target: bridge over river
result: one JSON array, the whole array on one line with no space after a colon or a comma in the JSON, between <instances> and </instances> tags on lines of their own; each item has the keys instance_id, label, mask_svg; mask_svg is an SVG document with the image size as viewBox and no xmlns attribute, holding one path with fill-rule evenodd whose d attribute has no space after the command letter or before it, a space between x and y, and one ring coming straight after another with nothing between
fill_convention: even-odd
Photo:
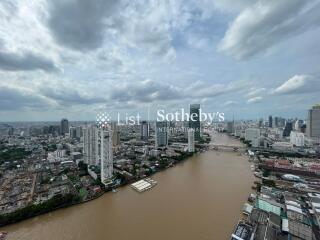
<instances>
[{"instance_id":1,"label":"bridge over river","mask_svg":"<svg viewBox=\"0 0 320 240\"><path fill-rule=\"evenodd\" d=\"M209 149L215 150L218 151L227 151L244 152L247 150L246 146L237 139L231 137L226 134L219 133L215 131L207 131L211 138L211 142L209 144Z\"/></svg>"},{"instance_id":2,"label":"bridge over river","mask_svg":"<svg viewBox=\"0 0 320 240\"><path fill-rule=\"evenodd\" d=\"M244 152L248 149L245 146L233 145L214 144L209 144L209 149L220 151L220 150L225 151L231 151L240 152Z\"/></svg>"}]
</instances>

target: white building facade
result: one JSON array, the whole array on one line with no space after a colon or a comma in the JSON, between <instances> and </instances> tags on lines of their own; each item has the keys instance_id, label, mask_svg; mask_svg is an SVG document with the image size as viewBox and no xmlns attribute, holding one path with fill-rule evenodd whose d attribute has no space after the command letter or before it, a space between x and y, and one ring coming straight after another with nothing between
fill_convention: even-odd
<instances>
[{"instance_id":1,"label":"white building facade","mask_svg":"<svg viewBox=\"0 0 320 240\"><path fill-rule=\"evenodd\" d=\"M195 133L194 135L194 129L190 128L189 130L188 128L188 152L194 152L195 150L195 146L194 137Z\"/></svg>"},{"instance_id":2,"label":"white building facade","mask_svg":"<svg viewBox=\"0 0 320 240\"><path fill-rule=\"evenodd\" d=\"M303 133L294 131L291 131L290 136L290 143L296 146L301 147L305 145L305 137Z\"/></svg>"},{"instance_id":3,"label":"white building facade","mask_svg":"<svg viewBox=\"0 0 320 240\"><path fill-rule=\"evenodd\" d=\"M98 156L98 131L97 127L93 125L90 125L83 128L83 147L84 163L85 163L89 165L100 165L99 159Z\"/></svg>"},{"instance_id":4,"label":"white building facade","mask_svg":"<svg viewBox=\"0 0 320 240\"><path fill-rule=\"evenodd\" d=\"M113 175L113 159L112 138L112 131L104 130L100 130L99 135L99 147L100 153L99 155L101 163L101 181L102 183L106 183L112 179Z\"/></svg>"}]
</instances>

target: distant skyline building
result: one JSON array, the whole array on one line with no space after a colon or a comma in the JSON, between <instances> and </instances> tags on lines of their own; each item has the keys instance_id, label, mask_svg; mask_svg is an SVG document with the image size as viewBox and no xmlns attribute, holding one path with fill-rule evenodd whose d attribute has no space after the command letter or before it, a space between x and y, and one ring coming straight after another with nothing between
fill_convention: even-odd
<instances>
[{"instance_id":1,"label":"distant skyline building","mask_svg":"<svg viewBox=\"0 0 320 240\"><path fill-rule=\"evenodd\" d=\"M275 117L274 116L273 121L272 127L275 128L280 127L284 127L285 125L286 120L283 118L279 117Z\"/></svg>"},{"instance_id":2,"label":"distant skyline building","mask_svg":"<svg viewBox=\"0 0 320 240\"><path fill-rule=\"evenodd\" d=\"M278 117L277 116L276 127L285 127L286 120L284 118Z\"/></svg>"},{"instance_id":3,"label":"distant skyline building","mask_svg":"<svg viewBox=\"0 0 320 240\"><path fill-rule=\"evenodd\" d=\"M50 125L48 131L48 133L53 135L54 136L60 135L61 131L61 126L57 125Z\"/></svg>"},{"instance_id":4,"label":"distant skyline building","mask_svg":"<svg viewBox=\"0 0 320 240\"><path fill-rule=\"evenodd\" d=\"M8 136L10 136L14 135L14 129L11 125L8 129Z\"/></svg>"},{"instance_id":5,"label":"distant skyline building","mask_svg":"<svg viewBox=\"0 0 320 240\"><path fill-rule=\"evenodd\" d=\"M112 143L113 147L115 147L119 145L120 145L120 133L118 127L117 122L113 122L111 123L112 137Z\"/></svg>"},{"instance_id":6,"label":"distant skyline building","mask_svg":"<svg viewBox=\"0 0 320 240\"><path fill-rule=\"evenodd\" d=\"M190 128L188 130L188 152L194 152L195 150L194 134L194 132L195 134L194 129Z\"/></svg>"},{"instance_id":7,"label":"distant skyline building","mask_svg":"<svg viewBox=\"0 0 320 240\"><path fill-rule=\"evenodd\" d=\"M273 122L273 127L276 128L278 127L278 117L274 117Z\"/></svg>"},{"instance_id":8,"label":"distant skyline building","mask_svg":"<svg viewBox=\"0 0 320 240\"><path fill-rule=\"evenodd\" d=\"M301 131L302 126L303 128L304 121L299 119L298 118L295 122L294 127L295 131Z\"/></svg>"},{"instance_id":9,"label":"distant skyline building","mask_svg":"<svg viewBox=\"0 0 320 240\"><path fill-rule=\"evenodd\" d=\"M149 123L146 121L142 121L140 127L140 132L141 140L147 141L149 137Z\"/></svg>"},{"instance_id":10,"label":"distant skyline building","mask_svg":"<svg viewBox=\"0 0 320 240\"><path fill-rule=\"evenodd\" d=\"M99 155L101 163L101 182L105 184L109 182L112 179L113 175L113 162L112 135L112 131L106 130L101 129L100 131L99 129L99 147L100 151Z\"/></svg>"},{"instance_id":11,"label":"distant skyline building","mask_svg":"<svg viewBox=\"0 0 320 240\"><path fill-rule=\"evenodd\" d=\"M231 122L227 122L227 133L231 134L234 133L235 130L234 125L234 121L229 121Z\"/></svg>"},{"instance_id":12,"label":"distant skyline building","mask_svg":"<svg viewBox=\"0 0 320 240\"><path fill-rule=\"evenodd\" d=\"M68 120L64 118L65 119L62 119L60 124L61 134L64 135L67 133L69 133L69 124Z\"/></svg>"},{"instance_id":13,"label":"distant skyline building","mask_svg":"<svg viewBox=\"0 0 320 240\"><path fill-rule=\"evenodd\" d=\"M76 137L79 141L83 135L82 126L77 126L76 129Z\"/></svg>"},{"instance_id":14,"label":"distant skyline building","mask_svg":"<svg viewBox=\"0 0 320 240\"><path fill-rule=\"evenodd\" d=\"M289 121L286 121L285 126L283 132L283 137L289 137L291 132L293 129L293 122Z\"/></svg>"},{"instance_id":15,"label":"distant skyline building","mask_svg":"<svg viewBox=\"0 0 320 240\"><path fill-rule=\"evenodd\" d=\"M192 128L194 130L195 140L196 141L202 140L201 139L200 130L201 132L200 125L200 104L191 104L190 107L190 115L189 128ZM193 120L191 119L192 117L193 119Z\"/></svg>"},{"instance_id":16,"label":"distant skyline building","mask_svg":"<svg viewBox=\"0 0 320 240\"><path fill-rule=\"evenodd\" d=\"M272 115L270 115L268 120L268 124L269 128L272 128L273 126L273 120Z\"/></svg>"},{"instance_id":17,"label":"distant skyline building","mask_svg":"<svg viewBox=\"0 0 320 240\"><path fill-rule=\"evenodd\" d=\"M157 120L156 124L155 135L155 143L156 147L164 147L168 145L168 123L166 121L158 122Z\"/></svg>"},{"instance_id":18,"label":"distant skyline building","mask_svg":"<svg viewBox=\"0 0 320 240\"><path fill-rule=\"evenodd\" d=\"M69 130L69 134L70 138L74 138L72 139L76 138L76 127L70 127Z\"/></svg>"},{"instance_id":19,"label":"distant skyline building","mask_svg":"<svg viewBox=\"0 0 320 240\"><path fill-rule=\"evenodd\" d=\"M320 138L320 105L315 105L310 109L308 110L307 125L307 130L306 132L308 137L311 138Z\"/></svg>"}]
</instances>

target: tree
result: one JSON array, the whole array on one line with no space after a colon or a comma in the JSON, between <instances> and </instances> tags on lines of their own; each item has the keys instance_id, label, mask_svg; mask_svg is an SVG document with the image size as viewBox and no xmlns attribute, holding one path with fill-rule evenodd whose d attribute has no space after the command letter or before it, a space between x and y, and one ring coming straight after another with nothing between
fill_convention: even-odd
<instances>
[{"instance_id":1,"label":"tree","mask_svg":"<svg viewBox=\"0 0 320 240\"><path fill-rule=\"evenodd\" d=\"M263 172L262 176L263 174L263 177L269 177L271 172L269 169L264 169Z\"/></svg>"},{"instance_id":2,"label":"tree","mask_svg":"<svg viewBox=\"0 0 320 240\"><path fill-rule=\"evenodd\" d=\"M275 181L266 179L262 179L262 184L269 187L276 187Z\"/></svg>"}]
</instances>

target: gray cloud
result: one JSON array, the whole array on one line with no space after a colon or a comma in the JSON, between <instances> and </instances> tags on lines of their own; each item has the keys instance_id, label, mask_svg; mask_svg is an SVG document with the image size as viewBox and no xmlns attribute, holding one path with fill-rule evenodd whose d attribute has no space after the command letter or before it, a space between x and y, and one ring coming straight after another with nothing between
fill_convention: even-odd
<instances>
[{"instance_id":1,"label":"gray cloud","mask_svg":"<svg viewBox=\"0 0 320 240\"><path fill-rule=\"evenodd\" d=\"M156 14L156 8L157 7L153 6L155 9L151 8L149 16L133 21L134 22L127 21L125 28L121 34L124 34L125 41L128 41L128 44L136 47L137 48L143 48L149 50L152 54L160 56L167 56L169 60L175 58L175 52L171 44L171 37L169 29L170 28L168 23L164 21L160 20L154 20L152 17L152 13Z\"/></svg>"},{"instance_id":2,"label":"gray cloud","mask_svg":"<svg viewBox=\"0 0 320 240\"><path fill-rule=\"evenodd\" d=\"M16 110L31 109L42 110L62 107L69 106L67 107L78 105L91 105L108 102L105 97L95 96L78 91L78 90L66 87L63 84L58 87L50 86L43 87L45 86L36 87L38 86L28 87L21 87L13 85L7 86L1 83L0 88L0 111L9 110Z\"/></svg>"},{"instance_id":3,"label":"gray cloud","mask_svg":"<svg viewBox=\"0 0 320 240\"><path fill-rule=\"evenodd\" d=\"M232 93L234 93L242 91L246 89L250 86L250 82L244 81L239 81L235 82L232 82L228 84L213 84L209 85L202 82L197 82L187 88L186 89L186 95L190 97L209 98L227 94Z\"/></svg>"},{"instance_id":4,"label":"gray cloud","mask_svg":"<svg viewBox=\"0 0 320 240\"><path fill-rule=\"evenodd\" d=\"M118 0L95 0L89 2L85 0L74 0L68 1L58 0L50 2L50 7L48 25L55 40L59 43L69 48L80 51L85 51L94 50L103 46L106 40L111 43L114 39L120 40L122 45L149 51L152 54L166 57L170 60L175 58L175 52L171 45L170 23L172 19L165 8L169 6L167 3L147 2L142 2L138 3L134 2Z\"/></svg>"},{"instance_id":5,"label":"gray cloud","mask_svg":"<svg viewBox=\"0 0 320 240\"><path fill-rule=\"evenodd\" d=\"M7 12L11 15L15 15L13 14L17 11L17 7L16 4L18 4L8 0L2 0L0 3L1 7L7 11L9 11Z\"/></svg>"},{"instance_id":6,"label":"gray cloud","mask_svg":"<svg viewBox=\"0 0 320 240\"><path fill-rule=\"evenodd\" d=\"M244 60L263 52L267 49L280 42L285 40L290 37L300 34L310 29L310 28L318 26L320 22L320 17L319 13L320 9L320 4L314 0L310 1L292 0L262 0L249 7L244 9L234 21L233 21L220 44L219 49L226 52L238 59Z\"/></svg>"},{"instance_id":7,"label":"gray cloud","mask_svg":"<svg viewBox=\"0 0 320 240\"><path fill-rule=\"evenodd\" d=\"M26 109L43 109L52 107L53 102L38 94L27 89L15 87L4 86L0 86L0 110L5 111L10 111Z\"/></svg>"},{"instance_id":8,"label":"gray cloud","mask_svg":"<svg viewBox=\"0 0 320 240\"><path fill-rule=\"evenodd\" d=\"M131 84L122 84L115 86L111 93L111 99L116 101L123 102L133 101L142 102L164 101L178 99L182 97L181 94L177 88L171 85L158 83L150 80L139 82Z\"/></svg>"},{"instance_id":9,"label":"gray cloud","mask_svg":"<svg viewBox=\"0 0 320 240\"><path fill-rule=\"evenodd\" d=\"M201 82L197 82L193 84L186 88L177 87L173 85L162 83L155 82L150 80L128 84L120 84L114 87L111 93L111 100L123 102L131 102L129 101L138 102L163 102L172 100L191 99L196 99L211 98L219 96L233 93L241 91L247 88L249 83L244 81L235 82L227 84L209 84Z\"/></svg>"},{"instance_id":10,"label":"gray cloud","mask_svg":"<svg viewBox=\"0 0 320 240\"><path fill-rule=\"evenodd\" d=\"M85 94L81 93L75 89L67 88L62 85L58 88L52 88L48 87L44 88L44 87L40 88L39 92L45 96L59 103L59 104L64 106L80 104L83 105L89 105L99 103L105 103L106 99L102 97L98 97Z\"/></svg>"},{"instance_id":11,"label":"gray cloud","mask_svg":"<svg viewBox=\"0 0 320 240\"><path fill-rule=\"evenodd\" d=\"M51 1L50 10L50 15L48 25L51 30L56 41L63 45L79 51L92 50L101 47L103 43L105 32L105 27L114 25L114 21L111 17L116 10L120 3L120 1L114 0L96 0L92 1L82 0L72 0L70 1L60 0Z\"/></svg>"},{"instance_id":12,"label":"gray cloud","mask_svg":"<svg viewBox=\"0 0 320 240\"><path fill-rule=\"evenodd\" d=\"M13 71L24 71L41 70L49 72L55 71L59 70L58 69L54 62L51 60L43 56L38 55L30 52L25 52L20 54L16 53L12 53L8 52L0 51L0 70Z\"/></svg>"}]
</instances>

